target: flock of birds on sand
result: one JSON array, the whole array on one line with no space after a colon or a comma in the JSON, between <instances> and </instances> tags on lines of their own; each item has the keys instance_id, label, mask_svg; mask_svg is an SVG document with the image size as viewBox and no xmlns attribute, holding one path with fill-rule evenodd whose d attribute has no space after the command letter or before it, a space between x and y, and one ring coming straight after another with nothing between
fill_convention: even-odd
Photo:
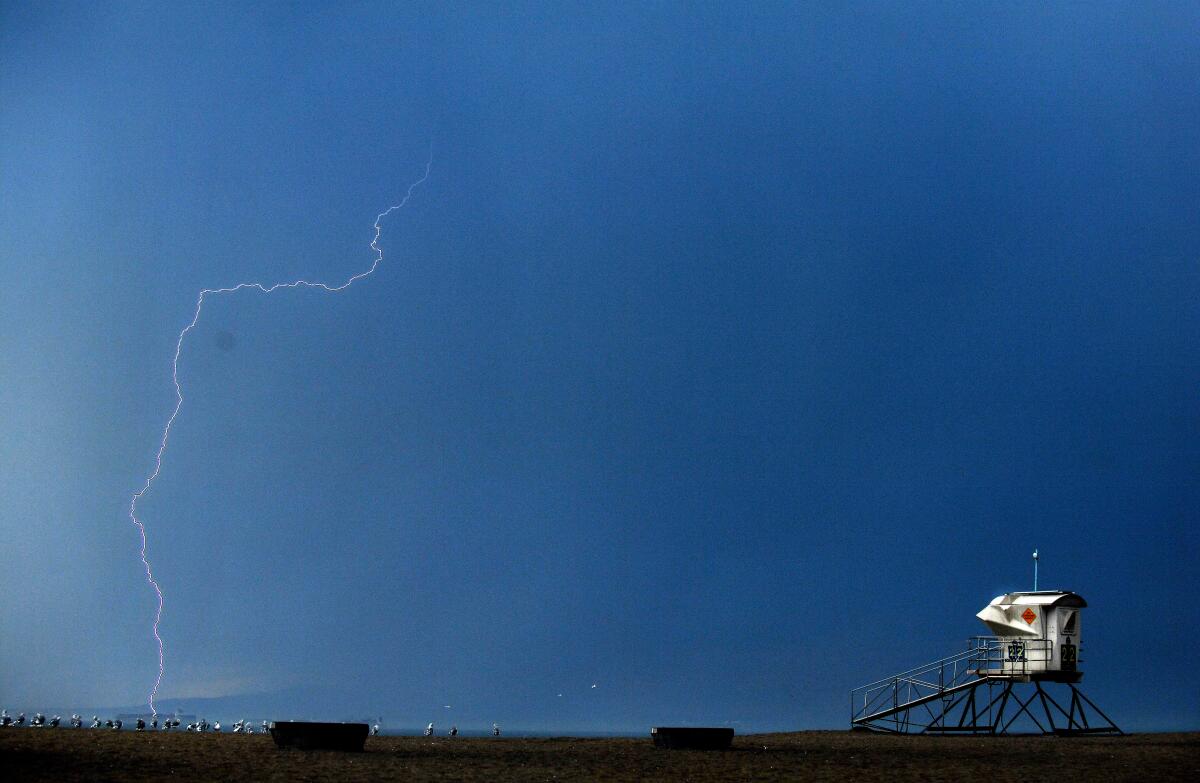
<instances>
[{"instance_id":1,"label":"flock of birds on sand","mask_svg":"<svg viewBox=\"0 0 1200 783\"><path fill-rule=\"evenodd\" d=\"M26 714L22 711L14 719L5 708L0 713L0 727L38 727L59 728L63 719L58 714L48 718L45 714L38 712L26 724ZM178 718L168 717L160 720L155 716L148 725L144 718L138 717L134 726L135 731L167 731L180 728L181 722ZM90 728L96 729L123 730L124 724L120 718L103 720L94 715L91 720ZM184 730L191 732L221 732L222 728L219 722L210 724L204 718L199 721L187 724ZM254 724L246 720L239 720L230 727L233 733L255 734ZM77 714L72 714L68 724L73 728L81 728L84 724L83 718ZM269 733L269 723L264 720L261 724L261 732ZM380 724L376 723L372 730L372 734L378 734Z\"/></svg>"},{"instance_id":2,"label":"flock of birds on sand","mask_svg":"<svg viewBox=\"0 0 1200 783\"><path fill-rule=\"evenodd\" d=\"M5 727L58 728L62 720L61 716L55 715L49 718L38 711L26 725L26 715L23 711L13 718L5 708L0 713L0 727ZM168 731L179 728L181 722L178 718L166 717L161 721L155 716L148 726L144 718L138 717L134 726L134 731ZM196 722L188 723L183 730L190 732L223 732L220 722L209 723L203 718ZM94 714L89 728L97 729L122 730L124 725L120 718L102 720ZM232 733L255 734L255 729L252 723L246 720L240 720L231 725ZM73 728L82 728L84 721L80 715L72 714L68 724ZM434 724L430 722L423 732L424 736L433 736L435 732ZM377 736L382 728L377 721L371 728L371 736ZM493 722L491 736L500 736L501 732L499 725ZM455 738L459 732L457 726L451 726L446 735ZM265 720L261 722L261 733L269 733L269 723Z\"/></svg>"}]
</instances>

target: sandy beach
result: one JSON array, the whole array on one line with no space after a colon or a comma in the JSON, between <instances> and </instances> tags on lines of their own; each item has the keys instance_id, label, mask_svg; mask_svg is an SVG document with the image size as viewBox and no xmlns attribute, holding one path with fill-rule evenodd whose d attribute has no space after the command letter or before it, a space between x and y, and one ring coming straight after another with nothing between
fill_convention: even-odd
<instances>
[{"instance_id":1,"label":"sandy beach","mask_svg":"<svg viewBox=\"0 0 1200 783\"><path fill-rule=\"evenodd\" d=\"M57 729L9 729L0 731L0 764L9 779L27 781L297 780L306 781L424 780L435 781L728 781L732 780L899 781L956 781L990 776L1008 780L1068 780L1143 781L1194 780L1200 777L1200 733L1144 734L1115 738L995 737L894 737L845 732L809 732L739 736L729 752L661 751L647 739L370 737L363 753L310 752L275 749L270 736Z\"/></svg>"}]
</instances>

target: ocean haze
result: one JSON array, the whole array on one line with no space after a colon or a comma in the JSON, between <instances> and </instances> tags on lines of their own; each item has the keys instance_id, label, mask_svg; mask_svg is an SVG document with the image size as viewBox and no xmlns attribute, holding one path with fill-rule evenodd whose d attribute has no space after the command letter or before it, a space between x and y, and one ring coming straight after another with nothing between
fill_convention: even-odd
<instances>
[{"instance_id":1,"label":"ocean haze","mask_svg":"<svg viewBox=\"0 0 1200 783\"><path fill-rule=\"evenodd\" d=\"M155 487L138 506L165 601L163 703L259 699L280 715L379 716L417 726L451 709L473 725L640 733L656 723L731 724L744 731L845 727L850 688L958 650L992 596L1032 586L1031 551L1041 551L1041 584L1085 596L1084 690L1125 729L1197 729L1194 695L1169 679L1200 625L1190 593L1198 546L1200 445L1200 166L1197 150L1200 11L1190 4L678 4L601 8L523 3L497 9L365 3L347 7L61 6L7 2L0 11L0 536L0 704L143 704L157 672L153 592L144 581L128 499L144 483L172 405L171 358L201 288L310 279L338 284L371 266L372 221L433 163L428 180L382 222L381 267L343 292L250 290L210 297L180 356L184 401Z\"/></svg>"}]
</instances>

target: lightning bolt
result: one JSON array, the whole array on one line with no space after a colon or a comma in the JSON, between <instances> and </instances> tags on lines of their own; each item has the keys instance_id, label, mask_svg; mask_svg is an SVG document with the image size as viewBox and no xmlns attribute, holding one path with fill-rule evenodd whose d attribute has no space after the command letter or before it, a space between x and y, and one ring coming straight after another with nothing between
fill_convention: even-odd
<instances>
[{"instance_id":1,"label":"lightning bolt","mask_svg":"<svg viewBox=\"0 0 1200 783\"><path fill-rule=\"evenodd\" d=\"M184 400L178 373L180 360L185 338L198 324L206 297L210 295L232 294L245 289L256 289L266 295L281 289L310 288L333 293L343 291L356 282L373 274L383 260L383 254L378 245L382 230L381 221L391 213L404 207L411 197L414 190L428 179L433 161L432 144L429 157L422 177L412 183L401 201L378 214L374 223L375 234L370 246L375 255L373 262L369 268L350 277L344 283L335 286L301 279L290 282L267 285L260 283L239 283L230 287L203 289L199 292L193 317L179 334L174 355L172 376L177 400L163 430L153 469L141 489L132 495L129 507L129 517L137 528L140 538L140 557L146 577L157 598L157 606L154 618L153 633L158 652L158 671L148 702L153 715L157 717L155 698L164 676L164 644L159 631L164 605L163 591L153 572L147 556L147 538L145 524L137 515L137 503L144 497L160 474L172 427L181 410Z\"/></svg>"}]
</instances>

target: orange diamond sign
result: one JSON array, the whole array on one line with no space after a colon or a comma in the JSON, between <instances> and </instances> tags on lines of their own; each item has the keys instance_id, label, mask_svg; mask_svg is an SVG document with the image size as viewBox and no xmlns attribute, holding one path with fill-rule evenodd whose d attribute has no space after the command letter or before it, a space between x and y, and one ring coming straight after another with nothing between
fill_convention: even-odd
<instances>
[{"instance_id":1,"label":"orange diamond sign","mask_svg":"<svg viewBox=\"0 0 1200 783\"><path fill-rule=\"evenodd\" d=\"M1036 620L1037 616L1033 610L1027 607L1021 616L1026 622L1028 624L1032 625L1035 620Z\"/></svg>"}]
</instances>

